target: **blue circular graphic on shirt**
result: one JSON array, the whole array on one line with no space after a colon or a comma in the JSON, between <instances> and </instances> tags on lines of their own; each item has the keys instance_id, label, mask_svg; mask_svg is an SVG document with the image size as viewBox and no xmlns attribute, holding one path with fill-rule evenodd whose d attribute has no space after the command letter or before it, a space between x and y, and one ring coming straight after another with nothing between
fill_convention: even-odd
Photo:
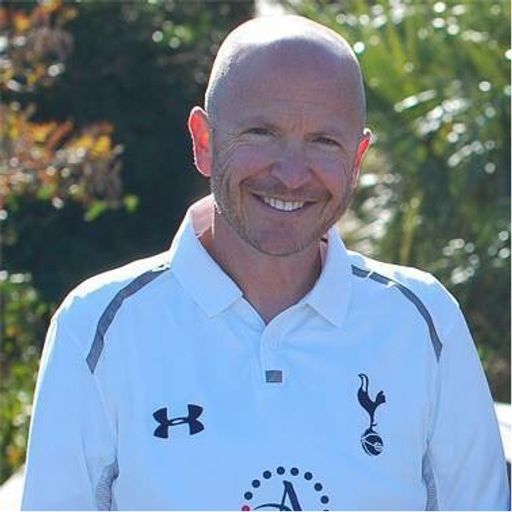
<instances>
[{"instance_id":1,"label":"blue circular graphic on shirt","mask_svg":"<svg viewBox=\"0 0 512 512\"><path fill-rule=\"evenodd\" d=\"M244 502L239 510L245 511L260 510L273 510L290 511L314 509L321 505L323 511L329 510L325 506L329 504L331 498L324 492L324 485L316 479L311 471L302 472L298 467L287 468L283 466L278 466L275 471L268 469L261 473L261 477L253 479L251 483L251 489L243 492Z\"/></svg>"}]
</instances>

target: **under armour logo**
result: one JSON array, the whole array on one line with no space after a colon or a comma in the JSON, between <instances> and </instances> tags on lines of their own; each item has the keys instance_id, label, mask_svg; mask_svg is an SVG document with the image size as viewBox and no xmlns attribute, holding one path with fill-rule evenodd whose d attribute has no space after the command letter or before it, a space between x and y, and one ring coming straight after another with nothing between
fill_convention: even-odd
<instances>
[{"instance_id":1,"label":"under armour logo","mask_svg":"<svg viewBox=\"0 0 512 512\"><path fill-rule=\"evenodd\" d=\"M166 407L159 409L153 413L153 418L160 424L154 431L154 436L161 438L169 438L169 428L175 426L185 424L189 424L189 432L191 436L200 432L204 429L204 426L198 419L201 415L203 411L203 407L192 404L188 404L188 416L184 417L178 417L169 419L168 410Z\"/></svg>"}]
</instances>

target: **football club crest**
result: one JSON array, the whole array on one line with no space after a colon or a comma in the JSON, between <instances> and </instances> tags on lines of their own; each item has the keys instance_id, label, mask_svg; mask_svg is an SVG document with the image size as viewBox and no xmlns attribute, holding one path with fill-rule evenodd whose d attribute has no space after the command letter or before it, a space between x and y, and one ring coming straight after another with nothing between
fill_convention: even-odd
<instances>
[{"instance_id":1,"label":"football club crest","mask_svg":"<svg viewBox=\"0 0 512 512\"><path fill-rule=\"evenodd\" d=\"M357 397L360 404L369 415L369 426L361 436L361 442L363 449L367 455L376 456L383 452L383 441L381 437L374 429L377 425L375 421L375 414L378 407L387 401L386 400L383 390L379 391L373 400L370 398L368 389L369 385L369 377L365 374L362 373L358 375L362 382L357 393Z\"/></svg>"}]
</instances>

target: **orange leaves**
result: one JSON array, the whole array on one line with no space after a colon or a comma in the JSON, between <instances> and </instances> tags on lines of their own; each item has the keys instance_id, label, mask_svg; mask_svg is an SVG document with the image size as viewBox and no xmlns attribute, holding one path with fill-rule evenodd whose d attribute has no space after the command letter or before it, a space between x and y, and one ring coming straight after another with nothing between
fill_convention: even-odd
<instances>
[{"instance_id":1,"label":"orange leaves","mask_svg":"<svg viewBox=\"0 0 512 512\"><path fill-rule=\"evenodd\" d=\"M35 109L32 105L22 110L17 102L0 105L0 138L2 150L0 157L0 209L4 206L8 197L31 195L43 200L50 200L55 207L61 207L68 198L80 203L90 210L118 206L121 200L120 162L118 158L123 148L113 143L112 138L114 127L108 122L97 122L78 131L71 121L61 122L52 121L35 123L31 121ZM0 26L5 34L0 41L2 56L0 60L0 92L5 91L13 98L19 93L32 92L41 87L51 86L65 69L65 61L73 48L73 37L61 27L78 13L76 8L61 0L40 0L37 6L28 11L20 9L0 7Z\"/></svg>"},{"instance_id":2,"label":"orange leaves","mask_svg":"<svg viewBox=\"0 0 512 512\"><path fill-rule=\"evenodd\" d=\"M22 34L42 24L48 24L51 15L58 16L62 15L66 20L71 19L76 16L77 12L75 9L63 4L62 0L42 0L38 5L28 12L24 10L15 10L11 7L0 7L0 28L10 27L16 35Z\"/></svg>"},{"instance_id":3,"label":"orange leaves","mask_svg":"<svg viewBox=\"0 0 512 512\"><path fill-rule=\"evenodd\" d=\"M51 129L48 133L48 137L45 141L45 146L51 151L56 150L62 142L68 135L73 129L73 125L70 121L66 121L66 122L58 124L54 122L50 123L46 123L51 125Z\"/></svg>"},{"instance_id":4,"label":"orange leaves","mask_svg":"<svg viewBox=\"0 0 512 512\"><path fill-rule=\"evenodd\" d=\"M58 10L62 7L62 0L41 0L40 4L36 10L39 9L42 13L49 14L54 12Z\"/></svg>"},{"instance_id":5,"label":"orange leaves","mask_svg":"<svg viewBox=\"0 0 512 512\"><path fill-rule=\"evenodd\" d=\"M8 22L8 12L6 8L4 7L0 7L0 28L4 29L6 26Z\"/></svg>"},{"instance_id":6,"label":"orange leaves","mask_svg":"<svg viewBox=\"0 0 512 512\"><path fill-rule=\"evenodd\" d=\"M96 141L91 150L91 154L94 159L101 159L106 157L112 151L112 146L110 136L106 135L101 135Z\"/></svg>"},{"instance_id":7,"label":"orange leaves","mask_svg":"<svg viewBox=\"0 0 512 512\"><path fill-rule=\"evenodd\" d=\"M13 14L12 21L15 33L23 33L27 31L31 28L31 21L29 16L22 12L18 11Z\"/></svg>"},{"instance_id":8,"label":"orange leaves","mask_svg":"<svg viewBox=\"0 0 512 512\"><path fill-rule=\"evenodd\" d=\"M72 149L86 150L92 160L100 160L108 157L113 149L110 135L113 131L113 127L110 123L102 122L90 127L79 136L72 141L69 146Z\"/></svg>"},{"instance_id":9,"label":"orange leaves","mask_svg":"<svg viewBox=\"0 0 512 512\"><path fill-rule=\"evenodd\" d=\"M0 132L4 150L0 158L0 207L4 205L6 196L33 195L45 200L51 200L54 205L62 205L65 200L72 199L87 207L99 198L109 207L117 206L121 198L121 184L119 176L120 164L118 158L123 148L112 141L113 126L105 121L91 125L76 133L72 122L68 121L61 123L56 122L34 123L29 120L33 109L20 110L18 104L0 105Z\"/></svg>"},{"instance_id":10,"label":"orange leaves","mask_svg":"<svg viewBox=\"0 0 512 512\"><path fill-rule=\"evenodd\" d=\"M33 91L39 85L47 86L52 84L55 78L64 68L64 62L72 49L73 43L71 35L62 28L65 23L76 16L78 11L73 7L64 3L60 0L44 0L30 11L16 10L11 7L0 7L0 27L3 32L1 46L3 51L0 68L0 89L16 92Z\"/></svg>"},{"instance_id":11,"label":"orange leaves","mask_svg":"<svg viewBox=\"0 0 512 512\"><path fill-rule=\"evenodd\" d=\"M35 124L30 128L31 135L33 140L35 144L40 144L44 143L47 139L49 134L55 127L56 123L54 122L47 123L43 123Z\"/></svg>"}]
</instances>

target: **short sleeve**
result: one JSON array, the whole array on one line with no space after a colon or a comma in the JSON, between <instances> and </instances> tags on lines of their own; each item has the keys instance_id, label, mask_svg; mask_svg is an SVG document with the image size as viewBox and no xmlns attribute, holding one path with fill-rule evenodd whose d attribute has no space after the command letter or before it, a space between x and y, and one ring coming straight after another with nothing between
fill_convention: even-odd
<instances>
[{"instance_id":1,"label":"short sleeve","mask_svg":"<svg viewBox=\"0 0 512 512\"><path fill-rule=\"evenodd\" d=\"M22 510L106 510L114 507L111 491L112 483L116 476L117 468L113 426L106 412L100 390L94 376L87 365L79 345L69 329L65 328L59 317L52 319L45 344L37 383L29 437L25 484L22 502Z\"/></svg>"},{"instance_id":2,"label":"short sleeve","mask_svg":"<svg viewBox=\"0 0 512 512\"><path fill-rule=\"evenodd\" d=\"M443 346L439 361L437 387L437 402L426 460L426 475L429 493L430 508L442 510L509 510L509 492L505 460L491 394L470 332L459 308L454 305L455 317L451 327L443 336Z\"/></svg>"}]
</instances>

